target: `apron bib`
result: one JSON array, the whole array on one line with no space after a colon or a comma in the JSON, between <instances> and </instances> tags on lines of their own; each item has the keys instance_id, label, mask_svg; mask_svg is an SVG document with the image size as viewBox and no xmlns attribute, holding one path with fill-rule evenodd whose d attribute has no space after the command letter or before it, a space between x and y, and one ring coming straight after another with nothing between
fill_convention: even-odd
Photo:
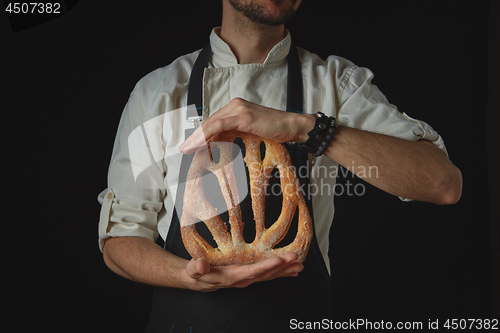
<instances>
[{"instance_id":1,"label":"apron bib","mask_svg":"<svg viewBox=\"0 0 500 333\"><path fill-rule=\"evenodd\" d=\"M290 320L305 321L319 321L331 318L331 282L314 233L308 254L303 264L305 268L296 277L280 278L269 281L255 283L245 288L233 288L221 289L214 292L202 292L170 288L155 288L150 319L146 332L150 333L157 332L208 332L289 332ZM181 203L183 199L185 181L193 155L183 155L179 180L176 207L164 247L174 254L189 260L190 256L183 244L180 231ZM292 44L288 57L287 102L287 112L303 112L303 91L301 65L297 50ZM210 56L210 43L199 54L192 71L189 84L188 105L202 105L202 96L203 74ZM269 194L266 198L266 228L275 221L281 210L281 197ZM296 170L307 166L308 154L295 144L285 144ZM251 199L249 194L240 204L243 218L252 230L252 218ZM314 224L312 205L308 191L309 178L297 173L300 183L305 191L304 196ZM294 240L297 224L297 212L287 235L282 242L287 244ZM207 228L200 228L199 234L210 241L212 237ZM188 116L202 116L202 108L188 110ZM279 183L279 179L271 177L268 189L272 188L273 182ZM187 129L186 138L192 133L193 129ZM221 215L222 219L228 221L227 216ZM244 239L253 239L251 234Z\"/></svg>"}]
</instances>

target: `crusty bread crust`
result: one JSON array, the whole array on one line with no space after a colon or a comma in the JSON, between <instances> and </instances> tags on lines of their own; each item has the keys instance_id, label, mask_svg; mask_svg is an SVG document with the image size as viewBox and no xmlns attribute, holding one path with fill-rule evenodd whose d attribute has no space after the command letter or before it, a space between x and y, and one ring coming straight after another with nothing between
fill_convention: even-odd
<instances>
[{"instance_id":1,"label":"crusty bread crust","mask_svg":"<svg viewBox=\"0 0 500 333\"><path fill-rule=\"evenodd\" d=\"M258 262L273 256L281 257L288 252L298 253L298 263L305 260L313 235L312 220L301 190L300 185L286 148L280 143L264 139L251 134L235 131L227 131L215 136L196 152L188 172L183 203L183 213L181 219L181 233L184 245L193 258L207 258L212 265L248 264ZM232 165L232 153L233 141L238 137L242 138L246 148L245 162L249 171L251 196L256 229L256 237L252 243L246 243L243 237L243 224L235 178ZM278 167L283 198L282 211L277 221L269 228L265 229L265 199L268 182L274 167ZM202 176L205 170L213 172L217 178L228 209L231 233L229 233L226 226L217 213L216 209L207 201L202 183ZM297 206L299 210L298 221L298 230L294 241L285 247L273 249L287 234ZM196 232L195 224L197 218L204 222L212 234L218 247L214 248ZM214 142L220 150L220 159L216 164L211 158L211 147ZM265 158L261 160L260 145L263 141L266 146Z\"/></svg>"}]
</instances>

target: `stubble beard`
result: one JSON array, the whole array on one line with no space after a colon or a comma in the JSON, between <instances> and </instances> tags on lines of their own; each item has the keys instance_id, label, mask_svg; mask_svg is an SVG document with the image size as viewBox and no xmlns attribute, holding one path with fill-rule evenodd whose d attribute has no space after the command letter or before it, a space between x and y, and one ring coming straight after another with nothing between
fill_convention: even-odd
<instances>
[{"instance_id":1,"label":"stubble beard","mask_svg":"<svg viewBox=\"0 0 500 333\"><path fill-rule=\"evenodd\" d=\"M265 8L261 5L252 0L249 4L243 4L236 0L229 0L229 2L234 9L242 14L252 22L258 25L263 26L274 27L282 25L286 23L293 17L295 13L295 9L291 7L283 11L277 16L272 16L266 12ZM280 5L285 0L273 0L271 1L277 5ZM296 0L292 0L292 5L296 3Z\"/></svg>"}]
</instances>

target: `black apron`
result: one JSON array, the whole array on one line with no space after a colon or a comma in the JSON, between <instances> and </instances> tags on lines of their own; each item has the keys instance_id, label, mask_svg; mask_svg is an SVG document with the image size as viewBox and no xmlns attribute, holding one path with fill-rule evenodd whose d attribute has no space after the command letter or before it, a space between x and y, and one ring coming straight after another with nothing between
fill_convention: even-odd
<instances>
[{"instance_id":1,"label":"black apron","mask_svg":"<svg viewBox=\"0 0 500 333\"><path fill-rule=\"evenodd\" d=\"M295 277L280 278L269 281L255 283L245 288L232 288L222 289L212 292L201 292L170 288L155 288L150 319L146 332L193 332L288 332L293 319L304 322L319 321L331 318L331 292L330 277L322 257L314 231L314 236L302 271ZM296 47L292 45L288 57L287 112L303 113L303 89L301 65ZM191 73L188 96L188 105L202 106L202 89L204 68L208 66L208 60L210 56L210 43L199 54ZM192 259L183 244L180 232L181 205L177 202L170 229L164 244L165 249L183 258ZM269 194L266 198L266 226L275 221L281 210L281 198ZM295 144L285 144L296 170L307 166L308 154ZM240 205L243 219L250 228L244 228L244 233L250 233L248 239L252 240L252 220L251 199L249 194ZM177 200L182 200L185 182L190 163L194 154L183 156L180 173ZM297 173L305 193L305 197L311 216L314 220L308 185L309 179ZM291 242L296 234L297 212L287 236L277 247ZM213 239L207 228L200 228L199 232L207 241ZM201 117L203 109L199 107L195 110L188 110L188 114L194 112ZM271 178L268 189L280 179ZM192 133L191 129L186 131L186 138ZM198 223L197 227L203 227L204 223ZM227 216L220 215L227 222Z\"/></svg>"}]
</instances>

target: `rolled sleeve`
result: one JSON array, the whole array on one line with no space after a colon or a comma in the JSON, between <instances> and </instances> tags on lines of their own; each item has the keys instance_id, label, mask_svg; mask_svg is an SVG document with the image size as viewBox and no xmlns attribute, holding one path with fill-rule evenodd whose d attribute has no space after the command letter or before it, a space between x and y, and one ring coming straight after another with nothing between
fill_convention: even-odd
<instances>
[{"instance_id":1,"label":"rolled sleeve","mask_svg":"<svg viewBox=\"0 0 500 333\"><path fill-rule=\"evenodd\" d=\"M102 250L103 240L110 237L131 236L143 237L154 241L158 236L158 214L162 210L165 193L162 182L162 175L165 171L161 160L157 162L151 155L151 144L161 145L161 135L150 136L147 145L142 129L151 120L159 115L144 109L142 102L142 94L143 88L140 81L132 92L122 114L116 136L108 172L108 188L99 194L98 201L102 204L98 227L98 241L101 252Z\"/></svg>"},{"instance_id":2,"label":"rolled sleeve","mask_svg":"<svg viewBox=\"0 0 500 333\"><path fill-rule=\"evenodd\" d=\"M99 195L98 200L102 205L100 215L98 230L100 251L102 251L103 240L111 237L130 236L143 237L154 241L158 237L157 224L157 218L163 203L136 199L116 198L113 189L107 189Z\"/></svg>"},{"instance_id":3,"label":"rolled sleeve","mask_svg":"<svg viewBox=\"0 0 500 333\"><path fill-rule=\"evenodd\" d=\"M344 84L340 93L340 106L338 114L338 120L339 124L350 127L387 135L411 141L426 140L431 142L447 154L447 151L443 139L430 125L423 121L412 118L405 113L399 111L395 105L390 104L384 94L379 90L377 86L371 83L374 75L371 71L365 68L353 67L347 71L343 79ZM399 197L404 201L410 201L412 200Z\"/></svg>"},{"instance_id":4,"label":"rolled sleeve","mask_svg":"<svg viewBox=\"0 0 500 333\"><path fill-rule=\"evenodd\" d=\"M340 95L340 107L338 115L338 122L342 125L364 130L392 136L412 141L423 139L427 140L433 143L445 152L446 150L443 139L431 126L423 121L412 118L405 113L399 111L397 107L389 102L383 93L379 90L377 86L371 83L374 75L370 70L365 68L353 67L352 70L348 71L343 79L344 85Z\"/></svg>"},{"instance_id":5,"label":"rolled sleeve","mask_svg":"<svg viewBox=\"0 0 500 333\"><path fill-rule=\"evenodd\" d=\"M447 154L448 154L445 146L444 141L440 135L428 124L420 120L412 118L405 113L402 113L402 115L411 121L415 123L414 128L412 129L414 136L420 139L424 139L429 141L433 143Z\"/></svg>"}]
</instances>

